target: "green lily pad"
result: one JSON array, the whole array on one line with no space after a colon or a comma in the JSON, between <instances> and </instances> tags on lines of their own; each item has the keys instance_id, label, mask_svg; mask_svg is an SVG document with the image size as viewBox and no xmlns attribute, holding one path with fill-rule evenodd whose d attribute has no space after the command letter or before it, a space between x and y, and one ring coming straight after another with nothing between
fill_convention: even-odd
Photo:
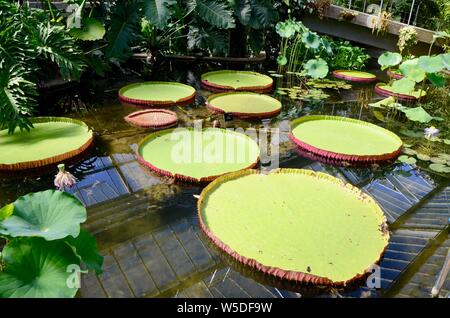
<instances>
[{"instance_id":1,"label":"green lily pad","mask_svg":"<svg viewBox=\"0 0 450 318\"><path fill-rule=\"evenodd\" d=\"M447 160L450 160L450 154L444 153L440 153L436 155L439 157Z\"/></svg>"},{"instance_id":2,"label":"green lily pad","mask_svg":"<svg viewBox=\"0 0 450 318\"><path fill-rule=\"evenodd\" d=\"M431 157L429 155L423 154L418 153L416 156L419 160L424 161L430 161Z\"/></svg>"},{"instance_id":3,"label":"green lily pad","mask_svg":"<svg viewBox=\"0 0 450 318\"><path fill-rule=\"evenodd\" d=\"M433 157L429 160L433 163L439 164L443 164L445 165L447 161L446 159L438 157Z\"/></svg>"},{"instance_id":4,"label":"green lily pad","mask_svg":"<svg viewBox=\"0 0 450 318\"><path fill-rule=\"evenodd\" d=\"M78 199L68 193L52 190L49 190L41 192L33 193L18 198L14 203L14 210L11 216L0 222L0 233L14 237L25 236L37 236L42 237L49 241L64 238L70 235L74 237L78 236L80 229L80 224L86 220L86 209Z\"/></svg>"},{"instance_id":5,"label":"green lily pad","mask_svg":"<svg viewBox=\"0 0 450 318\"><path fill-rule=\"evenodd\" d=\"M79 266L79 261L70 247L62 241L46 241L41 238L33 237L35 238L23 238L11 240L4 248L2 252L2 258L6 268L0 274L0 298L5 297L16 298L20 297L33 298L63 298L74 297L78 289L76 285L72 286L66 283L71 280L75 274L69 271L70 265Z\"/></svg>"},{"instance_id":6,"label":"green lily pad","mask_svg":"<svg viewBox=\"0 0 450 318\"><path fill-rule=\"evenodd\" d=\"M304 69L307 75L315 79L322 78L326 77L328 73L329 69L329 68L325 60L318 58L320 59L312 59L307 62L304 66Z\"/></svg>"},{"instance_id":7,"label":"green lily pad","mask_svg":"<svg viewBox=\"0 0 450 318\"><path fill-rule=\"evenodd\" d=\"M444 64L442 58L439 56L420 56L418 60L418 64L422 69L428 73L434 73L439 72L444 68Z\"/></svg>"},{"instance_id":8,"label":"green lily pad","mask_svg":"<svg viewBox=\"0 0 450 318\"><path fill-rule=\"evenodd\" d=\"M101 40L104 36L106 31L104 26L101 21L94 18L87 17L82 19L82 23L83 27L79 29L77 28L73 28L68 32L75 38L84 41L92 41Z\"/></svg>"},{"instance_id":9,"label":"green lily pad","mask_svg":"<svg viewBox=\"0 0 450 318\"><path fill-rule=\"evenodd\" d=\"M423 69L418 66L418 59L416 58L417 59L408 60L402 63L399 67L399 69L404 76L411 80L412 80L417 83L422 81L425 79L426 73Z\"/></svg>"},{"instance_id":10,"label":"green lily pad","mask_svg":"<svg viewBox=\"0 0 450 318\"><path fill-rule=\"evenodd\" d=\"M402 151L404 154L412 156L417 154L417 151L414 150L410 148L404 147L402 150Z\"/></svg>"},{"instance_id":11,"label":"green lily pad","mask_svg":"<svg viewBox=\"0 0 450 318\"><path fill-rule=\"evenodd\" d=\"M65 241L72 247L73 251L78 258L90 269L94 270L98 275L102 273L103 257L99 253L97 247L96 239L89 233L85 230L81 228L80 234L76 238L69 236Z\"/></svg>"},{"instance_id":12,"label":"green lily pad","mask_svg":"<svg viewBox=\"0 0 450 318\"><path fill-rule=\"evenodd\" d=\"M398 157L398 161L402 162L403 163L410 164L414 164L418 161L414 158L406 155L402 155Z\"/></svg>"},{"instance_id":13,"label":"green lily pad","mask_svg":"<svg viewBox=\"0 0 450 318\"><path fill-rule=\"evenodd\" d=\"M402 59L402 58L401 54L394 52L385 52L378 58L378 62L382 67L383 70L389 67L395 66L401 63Z\"/></svg>"},{"instance_id":14,"label":"green lily pad","mask_svg":"<svg viewBox=\"0 0 450 318\"><path fill-rule=\"evenodd\" d=\"M429 165L429 168L434 171L440 173L450 173L450 167L447 166L443 164L435 163L433 163Z\"/></svg>"}]
</instances>

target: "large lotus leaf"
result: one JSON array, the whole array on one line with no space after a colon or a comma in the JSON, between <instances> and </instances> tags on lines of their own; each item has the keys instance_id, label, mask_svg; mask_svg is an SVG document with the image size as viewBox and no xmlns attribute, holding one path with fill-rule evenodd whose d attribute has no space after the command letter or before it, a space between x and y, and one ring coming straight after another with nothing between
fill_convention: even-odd
<instances>
[{"instance_id":1,"label":"large lotus leaf","mask_svg":"<svg viewBox=\"0 0 450 318\"><path fill-rule=\"evenodd\" d=\"M402 110L405 114L408 119L414 121L423 123L427 123L434 119L433 118L430 114L428 114L421 106L413 108L408 108L404 107Z\"/></svg>"},{"instance_id":2,"label":"large lotus leaf","mask_svg":"<svg viewBox=\"0 0 450 318\"><path fill-rule=\"evenodd\" d=\"M414 91L415 85L416 83L408 78L406 77L399 80L394 81L391 87L393 92L399 94L409 94Z\"/></svg>"},{"instance_id":3,"label":"large lotus leaf","mask_svg":"<svg viewBox=\"0 0 450 318\"><path fill-rule=\"evenodd\" d=\"M0 222L0 234L8 235L12 237L25 236L37 236L45 238L47 240L54 240L64 238L69 235L76 237L80 231L80 224L86 220L86 209L77 198L67 193L53 190L48 190L42 192L32 193L18 198L14 203L14 210L11 216Z\"/></svg>"},{"instance_id":4,"label":"large lotus leaf","mask_svg":"<svg viewBox=\"0 0 450 318\"><path fill-rule=\"evenodd\" d=\"M392 96L391 96L377 102L371 103L368 104L368 106L376 108L382 108L391 107L395 107L395 104L397 104L395 98Z\"/></svg>"},{"instance_id":5,"label":"large lotus leaf","mask_svg":"<svg viewBox=\"0 0 450 318\"><path fill-rule=\"evenodd\" d=\"M416 82L417 83L423 81L426 75L426 73L423 69L418 66L418 60L416 57L415 59L404 61L399 67L399 69L404 76Z\"/></svg>"},{"instance_id":6,"label":"large lotus leaf","mask_svg":"<svg viewBox=\"0 0 450 318\"><path fill-rule=\"evenodd\" d=\"M95 270L97 274L102 274L103 257L99 254L95 238L91 235L85 230L81 228L80 234L75 238L70 236L65 240L72 248L74 252L85 265L90 269Z\"/></svg>"},{"instance_id":7,"label":"large lotus leaf","mask_svg":"<svg viewBox=\"0 0 450 318\"><path fill-rule=\"evenodd\" d=\"M289 20L282 22L278 22L276 25L276 31L281 37L286 38L290 38L292 37L298 32L304 28L302 23L291 20Z\"/></svg>"},{"instance_id":8,"label":"large lotus leaf","mask_svg":"<svg viewBox=\"0 0 450 318\"><path fill-rule=\"evenodd\" d=\"M444 66L447 70L450 70L450 53L445 53L440 55Z\"/></svg>"},{"instance_id":9,"label":"large lotus leaf","mask_svg":"<svg viewBox=\"0 0 450 318\"><path fill-rule=\"evenodd\" d=\"M307 62L304 66L304 69L307 75L315 79L322 78L326 77L329 69L327 64L325 60L318 58L320 59L312 59Z\"/></svg>"},{"instance_id":10,"label":"large lotus leaf","mask_svg":"<svg viewBox=\"0 0 450 318\"><path fill-rule=\"evenodd\" d=\"M321 42L320 43L320 38L316 33L309 31L302 33L302 41L308 49L316 49L320 46Z\"/></svg>"},{"instance_id":11,"label":"large lotus leaf","mask_svg":"<svg viewBox=\"0 0 450 318\"><path fill-rule=\"evenodd\" d=\"M378 62L382 67L382 69L385 69L389 67L395 66L401 63L402 59L402 58L401 54L394 52L385 52L378 58Z\"/></svg>"},{"instance_id":12,"label":"large lotus leaf","mask_svg":"<svg viewBox=\"0 0 450 318\"><path fill-rule=\"evenodd\" d=\"M418 64L422 69L428 73L434 73L439 72L444 68L444 64L443 61L440 56L431 56L433 57L427 56L420 56L418 60Z\"/></svg>"},{"instance_id":13,"label":"large lotus leaf","mask_svg":"<svg viewBox=\"0 0 450 318\"><path fill-rule=\"evenodd\" d=\"M74 28L70 30L70 34L75 38L84 41L92 41L101 40L104 36L106 31L104 26L101 21L93 18L85 17L87 18L83 18L82 24L82 28Z\"/></svg>"},{"instance_id":14,"label":"large lotus leaf","mask_svg":"<svg viewBox=\"0 0 450 318\"><path fill-rule=\"evenodd\" d=\"M428 75L428 79L434 86L439 87L444 87L446 83L446 82L445 78L441 75L437 73L431 73L429 74Z\"/></svg>"},{"instance_id":15,"label":"large lotus leaf","mask_svg":"<svg viewBox=\"0 0 450 318\"><path fill-rule=\"evenodd\" d=\"M61 298L74 297L78 289L76 285L68 284L73 277L74 273L70 271L70 265L75 266L79 266L79 261L69 246L64 241L46 241L41 238L21 238L12 240L3 248L2 257L6 267L0 274L0 298L6 297L15 298L21 297L34 298Z\"/></svg>"}]
</instances>

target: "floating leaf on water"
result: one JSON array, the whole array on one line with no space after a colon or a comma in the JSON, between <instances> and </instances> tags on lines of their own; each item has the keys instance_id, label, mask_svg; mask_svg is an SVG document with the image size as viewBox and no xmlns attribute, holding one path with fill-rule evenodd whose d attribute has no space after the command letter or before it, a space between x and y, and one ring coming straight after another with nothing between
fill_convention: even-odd
<instances>
[{"instance_id":1,"label":"floating leaf on water","mask_svg":"<svg viewBox=\"0 0 450 318\"><path fill-rule=\"evenodd\" d=\"M436 155L439 157L447 160L450 160L450 154L444 153L440 153Z\"/></svg>"},{"instance_id":2,"label":"floating leaf on water","mask_svg":"<svg viewBox=\"0 0 450 318\"><path fill-rule=\"evenodd\" d=\"M402 162L403 163L410 164L414 164L418 161L414 158L406 155L402 155L398 157L398 161Z\"/></svg>"},{"instance_id":3,"label":"floating leaf on water","mask_svg":"<svg viewBox=\"0 0 450 318\"><path fill-rule=\"evenodd\" d=\"M437 157L433 157L429 160L432 162L438 164L446 164L447 160L443 158Z\"/></svg>"},{"instance_id":4,"label":"floating leaf on water","mask_svg":"<svg viewBox=\"0 0 450 318\"><path fill-rule=\"evenodd\" d=\"M272 73L270 74L269 75L269 76L277 78L281 78L284 76L282 74Z\"/></svg>"},{"instance_id":5,"label":"floating leaf on water","mask_svg":"<svg viewBox=\"0 0 450 318\"><path fill-rule=\"evenodd\" d=\"M403 153L407 155L411 155L412 156L417 154L417 151L414 150L410 148L404 147L402 151Z\"/></svg>"},{"instance_id":6,"label":"floating leaf on water","mask_svg":"<svg viewBox=\"0 0 450 318\"><path fill-rule=\"evenodd\" d=\"M450 145L450 139L442 139L442 140L445 144Z\"/></svg>"},{"instance_id":7,"label":"floating leaf on water","mask_svg":"<svg viewBox=\"0 0 450 318\"><path fill-rule=\"evenodd\" d=\"M435 163L433 163L429 165L429 167L430 169L436 172L443 173L450 173L450 167L447 166L443 164Z\"/></svg>"},{"instance_id":8,"label":"floating leaf on water","mask_svg":"<svg viewBox=\"0 0 450 318\"><path fill-rule=\"evenodd\" d=\"M423 154L418 153L416 156L419 160L426 161L430 161L431 157L429 155Z\"/></svg>"},{"instance_id":9,"label":"floating leaf on water","mask_svg":"<svg viewBox=\"0 0 450 318\"><path fill-rule=\"evenodd\" d=\"M281 90L277 89L279 90L276 90L276 93L280 95L287 95L287 93L285 91Z\"/></svg>"},{"instance_id":10,"label":"floating leaf on water","mask_svg":"<svg viewBox=\"0 0 450 318\"><path fill-rule=\"evenodd\" d=\"M382 108L389 107L395 103L396 102L394 97L390 96L375 103L369 103L368 106L376 108Z\"/></svg>"}]
</instances>

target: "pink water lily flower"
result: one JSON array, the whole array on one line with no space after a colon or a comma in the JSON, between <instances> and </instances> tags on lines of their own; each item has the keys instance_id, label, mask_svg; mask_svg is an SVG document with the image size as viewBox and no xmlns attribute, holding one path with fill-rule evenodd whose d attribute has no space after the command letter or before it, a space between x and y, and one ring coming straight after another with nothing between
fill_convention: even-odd
<instances>
[{"instance_id":1,"label":"pink water lily flower","mask_svg":"<svg viewBox=\"0 0 450 318\"><path fill-rule=\"evenodd\" d=\"M63 164L59 164L61 165L58 165L59 172L58 173L55 177L54 182L55 187L59 190L63 190L66 188L71 188L77 181L75 177L69 172L65 170L65 165Z\"/></svg>"}]
</instances>

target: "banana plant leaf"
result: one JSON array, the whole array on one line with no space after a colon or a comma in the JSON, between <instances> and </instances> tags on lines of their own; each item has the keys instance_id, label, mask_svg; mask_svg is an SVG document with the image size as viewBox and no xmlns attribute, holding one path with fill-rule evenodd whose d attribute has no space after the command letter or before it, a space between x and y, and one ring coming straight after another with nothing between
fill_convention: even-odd
<instances>
[{"instance_id":1,"label":"banana plant leaf","mask_svg":"<svg viewBox=\"0 0 450 318\"><path fill-rule=\"evenodd\" d=\"M77 284L70 284L78 277L77 273L74 273L69 270L71 265L75 267L79 265L79 261L69 246L62 241L47 241L41 238L34 237L32 238L26 238L14 239L5 246L2 253L2 258L6 268L0 274L0 298L17 298L21 297L32 298L65 298L74 297L79 287Z\"/></svg>"},{"instance_id":2,"label":"banana plant leaf","mask_svg":"<svg viewBox=\"0 0 450 318\"><path fill-rule=\"evenodd\" d=\"M27 237L36 236L41 237L49 241L64 238L68 236L77 237L80 231L80 224L86 220L86 209L78 199L68 193L52 190L48 190L40 192L33 193L20 197L13 203L14 207L12 214L0 223L0 234L7 235L13 237Z\"/></svg>"}]
</instances>

